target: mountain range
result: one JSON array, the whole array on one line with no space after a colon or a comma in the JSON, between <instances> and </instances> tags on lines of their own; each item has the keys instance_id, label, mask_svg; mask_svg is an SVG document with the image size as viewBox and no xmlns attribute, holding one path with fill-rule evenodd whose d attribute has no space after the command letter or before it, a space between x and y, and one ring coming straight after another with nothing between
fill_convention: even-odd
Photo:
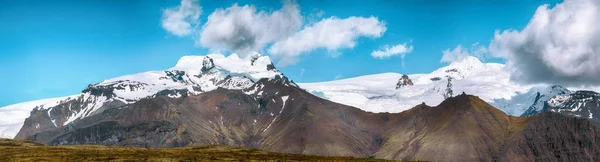
<instances>
[{"instance_id":1,"label":"mountain range","mask_svg":"<svg viewBox=\"0 0 600 162\"><path fill-rule=\"evenodd\" d=\"M547 86L543 85L523 86L510 81L510 74L504 70L502 64L480 62L477 58L471 57L452 63L429 74L404 75L393 73L378 74L321 83L296 83L275 68L269 57L255 53L247 58L241 58L234 54L227 56L215 54L203 56L187 56L180 59L174 68L163 71L153 71L123 76L88 85L80 94L13 105L0 108L6 136L55 145L93 144L144 147L174 147L198 144L212 144L242 146L286 153L364 157L404 160L459 161L534 161L596 161L600 151L600 135L596 126L599 110L598 93L591 91L572 91L557 85Z\"/></svg>"}]
</instances>

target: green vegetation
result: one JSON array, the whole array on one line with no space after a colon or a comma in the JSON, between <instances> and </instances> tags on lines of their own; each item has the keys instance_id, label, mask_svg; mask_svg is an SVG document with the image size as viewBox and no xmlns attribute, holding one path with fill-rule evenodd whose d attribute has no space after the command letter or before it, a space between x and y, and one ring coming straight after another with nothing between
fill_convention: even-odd
<instances>
[{"instance_id":1,"label":"green vegetation","mask_svg":"<svg viewBox=\"0 0 600 162\"><path fill-rule=\"evenodd\" d=\"M0 139L0 161L162 161L259 161L386 161L375 159L361 159L349 157L335 157L313 156L293 154L277 153L239 147L221 146L206 146L173 148L153 149L126 147L114 147L87 145L67 146L47 146L29 141L5 139Z\"/></svg>"}]
</instances>

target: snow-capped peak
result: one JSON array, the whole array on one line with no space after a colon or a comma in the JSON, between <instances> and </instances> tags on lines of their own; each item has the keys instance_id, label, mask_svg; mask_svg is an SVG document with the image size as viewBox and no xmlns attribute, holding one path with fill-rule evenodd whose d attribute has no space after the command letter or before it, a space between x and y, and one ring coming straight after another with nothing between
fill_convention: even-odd
<instances>
[{"instance_id":1,"label":"snow-capped peak","mask_svg":"<svg viewBox=\"0 0 600 162\"><path fill-rule=\"evenodd\" d=\"M269 57L256 53L244 58L240 58L237 54L233 54L226 56L219 54L211 54L203 56L184 56L180 58L175 66L165 71L151 71L111 78L95 84L91 84L74 97L68 97L60 99L60 103L68 103L68 105L44 106L24 104L18 107L28 114L20 115L25 117L37 106L37 111L47 111L55 126L59 126L66 125L73 121L92 115L99 110L109 107L116 107L136 102L141 99L159 96L176 97L182 97L191 94L197 94L214 90L220 87L228 89L245 89L250 87L257 81L264 78L269 79L276 79L289 86L297 86L280 72L274 66ZM60 111L65 118L60 119L51 115L54 108L61 109L57 107L65 107L69 112ZM17 132L10 132L12 137Z\"/></svg>"},{"instance_id":2,"label":"snow-capped peak","mask_svg":"<svg viewBox=\"0 0 600 162\"><path fill-rule=\"evenodd\" d=\"M180 58L175 66L165 71L153 71L123 76L106 80L94 85L90 85L87 89L109 89L109 98L114 98L127 103L131 103L143 98L153 96L159 92L166 90L178 90L177 94L172 94L167 96L182 96L180 89L194 94L198 94L204 92L213 90L219 87L230 89L242 89L250 87L253 83L263 78L272 79L283 78L287 79L281 72L276 69L268 56L263 56L257 53L241 59L236 53L227 56L220 54L211 54L203 56L184 56Z\"/></svg>"},{"instance_id":3,"label":"snow-capped peak","mask_svg":"<svg viewBox=\"0 0 600 162\"><path fill-rule=\"evenodd\" d=\"M455 61L451 63L450 64L448 67L461 68L468 68L479 67L484 65L485 64L481 62L479 58L472 56L467 56L463 58Z\"/></svg>"},{"instance_id":4,"label":"snow-capped peak","mask_svg":"<svg viewBox=\"0 0 600 162\"><path fill-rule=\"evenodd\" d=\"M523 86L510 81L510 74L505 70L503 64L493 63L483 63L476 57L469 56L438 69L428 74L415 74L407 75L412 81L414 85L396 89L395 86L403 74L391 73L364 76L340 80L317 83L298 83L301 87L318 96L340 103L357 107L363 110L373 112L400 112L406 110L424 102L429 105L436 105L442 102L445 96L452 96L451 92L458 94L464 92L468 94L476 95L488 102L493 102L497 99L509 99L513 96L527 91L530 86Z\"/></svg>"},{"instance_id":5,"label":"snow-capped peak","mask_svg":"<svg viewBox=\"0 0 600 162\"><path fill-rule=\"evenodd\" d=\"M494 63L482 63L478 58L471 56L465 56L467 57L455 61L451 63L447 66L440 68L431 73L433 75L437 75L442 77L446 76L451 77L455 79L459 79L464 78L470 76L477 75L481 72L484 72L492 70L501 70L503 67L503 65Z\"/></svg>"}]
</instances>

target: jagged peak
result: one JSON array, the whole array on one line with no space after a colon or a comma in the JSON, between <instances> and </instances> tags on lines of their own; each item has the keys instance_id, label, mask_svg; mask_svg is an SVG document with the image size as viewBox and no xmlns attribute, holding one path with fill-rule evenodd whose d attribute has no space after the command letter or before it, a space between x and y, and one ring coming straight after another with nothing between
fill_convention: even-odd
<instances>
[{"instance_id":1,"label":"jagged peak","mask_svg":"<svg viewBox=\"0 0 600 162\"><path fill-rule=\"evenodd\" d=\"M213 59L208 56L206 56L203 61L202 66L202 67L201 71L204 72L205 72L215 67Z\"/></svg>"},{"instance_id":2,"label":"jagged peak","mask_svg":"<svg viewBox=\"0 0 600 162\"><path fill-rule=\"evenodd\" d=\"M409 77L409 76L404 74L403 76L402 74L402 78L401 76L396 84L396 89L398 89L405 86L412 86L414 85L412 81Z\"/></svg>"}]
</instances>

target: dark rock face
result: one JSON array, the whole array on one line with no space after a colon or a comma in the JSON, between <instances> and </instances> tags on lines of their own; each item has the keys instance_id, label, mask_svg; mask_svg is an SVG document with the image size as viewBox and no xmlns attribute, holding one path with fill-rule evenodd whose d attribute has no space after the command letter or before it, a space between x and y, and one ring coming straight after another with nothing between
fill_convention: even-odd
<instances>
[{"instance_id":1,"label":"dark rock face","mask_svg":"<svg viewBox=\"0 0 600 162\"><path fill-rule=\"evenodd\" d=\"M165 96L175 98L183 97L187 97L189 93L187 89L166 89L168 90L164 90L160 91L151 98L155 98L159 96Z\"/></svg>"},{"instance_id":2,"label":"dark rock face","mask_svg":"<svg viewBox=\"0 0 600 162\"><path fill-rule=\"evenodd\" d=\"M187 76L185 71L175 70L171 70L173 71L164 71L167 76L168 77L160 78L161 79L170 79L174 82L189 83L188 80L184 79L185 76L190 77L188 76Z\"/></svg>"},{"instance_id":3,"label":"dark rock face","mask_svg":"<svg viewBox=\"0 0 600 162\"><path fill-rule=\"evenodd\" d=\"M206 56L203 61L203 66L201 70L203 72L205 72L210 70L215 67L213 59L207 56Z\"/></svg>"},{"instance_id":4,"label":"dark rock face","mask_svg":"<svg viewBox=\"0 0 600 162\"><path fill-rule=\"evenodd\" d=\"M444 95L443 95L445 100L446 99L447 99L454 96L453 91L453 87L452 80L453 82L453 77L449 76L446 76L447 80L447 83Z\"/></svg>"},{"instance_id":5,"label":"dark rock face","mask_svg":"<svg viewBox=\"0 0 600 162\"><path fill-rule=\"evenodd\" d=\"M116 96L114 92L114 90L123 90L127 88L128 89L138 89L142 88L148 84L144 83L126 80L122 80L120 81L112 82L112 83L104 85L98 84L92 84L88 85L88 87L81 92L84 93L90 92L91 95L96 96L105 96L109 98L114 97ZM173 73L169 71L165 71L165 73L169 74L173 77L175 77ZM177 73L179 72L174 72ZM166 79L168 78L163 78Z\"/></svg>"},{"instance_id":6,"label":"dark rock face","mask_svg":"<svg viewBox=\"0 0 600 162\"><path fill-rule=\"evenodd\" d=\"M413 84L412 80L406 75L403 75L398 81L396 87L396 89L398 89L405 86L412 86Z\"/></svg>"},{"instance_id":7,"label":"dark rock face","mask_svg":"<svg viewBox=\"0 0 600 162\"><path fill-rule=\"evenodd\" d=\"M100 112L69 124L32 133L24 134L18 137L52 145L93 144L146 147L168 147L187 146L197 144L213 144L252 147L276 152L380 158L406 160L451 161L530 161L534 160L549 161L598 161L600 147L598 129L586 120L546 113L526 118L511 117L474 96L464 95L449 98L438 106L430 107L423 104L404 112L395 114L385 113L371 113L316 97L301 89L287 84L286 79L261 79L248 89L238 90L219 89L197 95L191 95L175 98L159 95L154 98L143 99L133 104L107 108ZM37 112L27 120L34 123L40 120L48 120L41 116L36 116Z\"/></svg>"}]
</instances>

